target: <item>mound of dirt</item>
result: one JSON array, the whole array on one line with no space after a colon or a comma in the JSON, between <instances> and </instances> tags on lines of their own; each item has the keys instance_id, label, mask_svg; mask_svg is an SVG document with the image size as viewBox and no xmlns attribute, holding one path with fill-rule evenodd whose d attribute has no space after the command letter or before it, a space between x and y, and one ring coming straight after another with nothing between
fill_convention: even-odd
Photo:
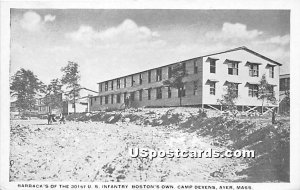
<instances>
[{"instance_id":1,"label":"mound of dirt","mask_svg":"<svg viewBox=\"0 0 300 190\"><path fill-rule=\"evenodd\" d=\"M149 109L143 109L130 109L121 111L101 112L88 115L84 114L69 115L66 120L77 121L94 121L107 123L128 122L139 125L156 127L160 126L170 127L179 131L190 134L196 134L201 137L210 138L212 145L222 147L233 150L239 150L246 149L255 151L255 158L246 159L246 163L250 166L236 174L249 176L242 181L255 181L259 182L274 181L280 181L289 182L289 177L290 165L289 161L290 151L289 147L290 143L289 119L281 118L276 125L272 125L269 118L259 118L243 117L243 119L224 116L211 117L205 110L181 108L177 109L173 108Z\"/></svg>"},{"instance_id":2,"label":"mound of dirt","mask_svg":"<svg viewBox=\"0 0 300 190\"><path fill-rule=\"evenodd\" d=\"M201 136L207 137L211 137L214 145L225 146L232 150L237 150L246 149L255 151L255 158L246 160L250 167L238 173L240 175L245 175L249 176L244 181L255 181L259 182L272 181L282 181L289 182L289 177L290 169L289 165L290 149L289 150L290 140L289 121L278 121L276 125L268 124L269 123L260 124L256 122L251 122L251 120L245 121L241 121L237 119L222 117L205 118L201 117L191 117L185 122L180 124L180 125L177 129L190 133L195 132Z\"/></svg>"}]
</instances>

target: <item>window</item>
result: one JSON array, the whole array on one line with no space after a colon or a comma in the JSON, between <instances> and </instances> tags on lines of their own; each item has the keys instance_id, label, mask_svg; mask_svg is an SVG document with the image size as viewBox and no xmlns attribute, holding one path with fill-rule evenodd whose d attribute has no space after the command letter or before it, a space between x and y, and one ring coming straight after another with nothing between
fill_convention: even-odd
<instances>
[{"instance_id":1,"label":"window","mask_svg":"<svg viewBox=\"0 0 300 190\"><path fill-rule=\"evenodd\" d=\"M233 92L237 97L238 95L238 83L229 83L229 84L228 88L232 88Z\"/></svg>"},{"instance_id":2,"label":"window","mask_svg":"<svg viewBox=\"0 0 300 190\"><path fill-rule=\"evenodd\" d=\"M152 88L148 89L148 100L151 100L151 89Z\"/></svg>"},{"instance_id":3,"label":"window","mask_svg":"<svg viewBox=\"0 0 300 190\"><path fill-rule=\"evenodd\" d=\"M112 93L111 98L111 104L115 103L114 102L114 95Z\"/></svg>"},{"instance_id":4,"label":"window","mask_svg":"<svg viewBox=\"0 0 300 190\"><path fill-rule=\"evenodd\" d=\"M114 88L113 84L114 86L114 81L112 79L111 84L111 90L115 89Z\"/></svg>"},{"instance_id":5,"label":"window","mask_svg":"<svg viewBox=\"0 0 300 190\"><path fill-rule=\"evenodd\" d=\"M216 73L216 59L210 59L210 73Z\"/></svg>"},{"instance_id":6,"label":"window","mask_svg":"<svg viewBox=\"0 0 300 190\"><path fill-rule=\"evenodd\" d=\"M109 95L105 96L105 104L108 104L108 99L109 97L107 96Z\"/></svg>"},{"instance_id":7,"label":"window","mask_svg":"<svg viewBox=\"0 0 300 190\"><path fill-rule=\"evenodd\" d=\"M102 92L102 83L100 83L99 86L99 91Z\"/></svg>"},{"instance_id":8,"label":"window","mask_svg":"<svg viewBox=\"0 0 300 190\"><path fill-rule=\"evenodd\" d=\"M170 65L168 68L168 78L171 78L172 76L172 67Z\"/></svg>"},{"instance_id":9,"label":"window","mask_svg":"<svg viewBox=\"0 0 300 190\"><path fill-rule=\"evenodd\" d=\"M127 80L126 82L126 76L124 79L124 88L126 88L126 84Z\"/></svg>"},{"instance_id":10,"label":"window","mask_svg":"<svg viewBox=\"0 0 300 190\"><path fill-rule=\"evenodd\" d=\"M194 74L197 74L198 72L198 66L196 60L194 60Z\"/></svg>"},{"instance_id":11,"label":"window","mask_svg":"<svg viewBox=\"0 0 300 190\"><path fill-rule=\"evenodd\" d=\"M108 91L108 82L105 82L105 91Z\"/></svg>"},{"instance_id":12,"label":"window","mask_svg":"<svg viewBox=\"0 0 300 190\"><path fill-rule=\"evenodd\" d=\"M133 101L135 100L135 92L131 92L130 95L130 100Z\"/></svg>"},{"instance_id":13,"label":"window","mask_svg":"<svg viewBox=\"0 0 300 190\"><path fill-rule=\"evenodd\" d=\"M93 99L92 98L90 99L91 105L92 107L93 104ZM41 108L40 106L39 108Z\"/></svg>"},{"instance_id":14,"label":"window","mask_svg":"<svg viewBox=\"0 0 300 190\"><path fill-rule=\"evenodd\" d=\"M117 103L119 103L121 102L121 96L122 95L118 94L116 96L117 101L116 99Z\"/></svg>"},{"instance_id":15,"label":"window","mask_svg":"<svg viewBox=\"0 0 300 190\"><path fill-rule=\"evenodd\" d=\"M148 73L148 83L151 83L151 70L149 70Z\"/></svg>"},{"instance_id":16,"label":"window","mask_svg":"<svg viewBox=\"0 0 300 190\"><path fill-rule=\"evenodd\" d=\"M216 91L216 83L215 82L211 82L210 85L210 93L211 95L215 95Z\"/></svg>"},{"instance_id":17,"label":"window","mask_svg":"<svg viewBox=\"0 0 300 190\"><path fill-rule=\"evenodd\" d=\"M185 97L185 84L183 87L178 89L178 97Z\"/></svg>"},{"instance_id":18,"label":"window","mask_svg":"<svg viewBox=\"0 0 300 190\"><path fill-rule=\"evenodd\" d=\"M238 75L238 63L234 62L229 62L228 65L228 74L231 75Z\"/></svg>"},{"instance_id":19,"label":"window","mask_svg":"<svg viewBox=\"0 0 300 190\"><path fill-rule=\"evenodd\" d=\"M168 98L171 98L171 87L168 87Z\"/></svg>"},{"instance_id":20,"label":"window","mask_svg":"<svg viewBox=\"0 0 300 190\"><path fill-rule=\"evenodd\" d=\"M139 101L142 101L142 90L139 90Z\"/></svg>"},{"instance_id":21,"label":"window","mask_svg":"<svg viewBox=\"0 0 300 190\"><path fill-rule=\"evenodd\" d=\"M194 86L193 91L193 95L197 95L198 85L198 81L195 81L193 82Z\"/></svg>"},{"instance_id":22,"label":"window","mask_svg":"<svg viewBox=\"0 0 300 190\"><path fill-rule=\"evenodd\" d=\"M139 76L139 84L141 85L143 80L142 79L142 73L140 73Z\"/></svg>"},{"instance_id":23,"label":"window","mask_svg":"<svg viewBox=\"0 0 300 190\"><path fill-rule=\"evenodd\" d=\"M156 70L156 81L161 81L162 79L162 70L163 69L159 68L157 69Z\"/></svg>"},{"instance_id":24,"label":"window","mask_svg":"<svg viewBox=\"0 0 300 190\"><path fill-rule=\"evenodd\" d=\"M120 89L120 79L117 79L117 89Z\"/></svg>"},{"instance_id":25,"label":"window","mask_svg":"<svg viewBox=\"0 0 300 190\"><path fill-rule=\"evenodd\" d=\"M269 69L269 76L270 78L274 78L274 66L270 66Z\"/></svg>"},{"instance_id":26,"label":"window","mask_svg":"<svg viewBox=\"0 0 300 190\"><path fill-rule=\"evenodd\" d=\"M96 102L97 101L97 97L94 97L94 101Z\"/></svg>"},{"instance_id":27,"label":"window","mask_svg":"<svg viewBox=\"0 0 300 190\"><path fill-rule=\"evenodd\" d=\"M250 64L249 67L249 76L254 77L258 77L259 75L259 65L257 64Z\"/></svg>"},{"instance_id":28,"label":"window","mask_svg":"<svg viewBox=\"0 0 300 190\"><path fill-rule=\"evenodd\" d=\"M132 74L131 79L131 86L134 86L135 81L134 80L134 76Z\"/></svg>"},{"instance_id":29,"label":"window","mask_svg":"<svg viewBox=\"0 0 300 190\"><path fill-rule=\"evenodd\" d=\"M207 62L211 63L210 64L210 68L208 69L210 69L210 73L216 73L216 61L219 60L219 59L208 57L206 61ZM228 63L228 60L226 60L225 63Z\"/></svg>"},{"instance_id":30,"label":"window","mask_svg":"<svg viewBox=\"0 0 300 190\"><path fill-rule=\"evenodd\" d=\"M160 87L158 88L156 88L156 98L158 99L162 99L162 88Z\"/></svg>"},{"instance_id":31,"label":"window","mask_svg":"<svg viewBox=\"0 0 300 190\"><path fill-rule=\"evenodd\" d=\"M251 97L258 97L258 85L253 84L249 84L249 88L248 95Z\"/></svg>"},{"instance_id":32,"label":"window","mask_svg":"<svg viewBox=\"0 0 300 190\"><path fill-rule=\"evenodd\" d=\"M100 105L102 105L102 96L100 96Z\"/></svg>"}]
</instances>

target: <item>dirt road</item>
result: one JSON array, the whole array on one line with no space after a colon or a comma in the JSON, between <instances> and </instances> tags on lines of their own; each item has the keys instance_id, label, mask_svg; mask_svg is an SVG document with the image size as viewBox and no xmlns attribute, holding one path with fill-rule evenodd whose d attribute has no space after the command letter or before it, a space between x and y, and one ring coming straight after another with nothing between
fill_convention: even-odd
<instances>
[{"instance_id":1,"label":"dirt road","mask_svg":"<svg viewBox=\"0 0 300 190\"><path fill-rule=\"evenodd\" d=\"M110 181L123 181L128 182L149 181L158 182L162 181L171 182L224 182L237 180L247 176L237 176L235 173L246 167L243 158L228 159L222 158L156 158L152 160L146 159L132 158L128 152L128 148L133 148L135 147L166 150L171 149L191 150L222 149L211 145L209 140L192 133L185 133L164 127L160 126L156 127L136 125L130 123L126 123L107 124L99 122L68 122L65 124L58 124L46 125L46 120L14 120L11 123L13 129L19 129L19 133L12 133L11 140L11 153L10 158L13 163L10 170L10 181L17 181L38 180L47 181L99 181L103 182Z\"/></svg>"}]
</instances>

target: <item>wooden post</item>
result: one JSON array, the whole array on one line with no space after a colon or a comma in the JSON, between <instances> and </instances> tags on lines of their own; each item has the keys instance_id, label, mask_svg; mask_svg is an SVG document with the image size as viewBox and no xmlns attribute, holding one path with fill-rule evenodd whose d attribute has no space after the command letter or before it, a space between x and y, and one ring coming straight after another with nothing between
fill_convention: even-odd
<instances>
[{"instance_id":1,"label":"wooden post","mask_svg":"<svg viewBox=\"0 0 300 190\"><path fill-rule=\"evenodd\" d=\"M276 124L276 118L275 120L276 116L276 112L275 107L272 111L272 124Z\"/></svg>"}]
</instances>

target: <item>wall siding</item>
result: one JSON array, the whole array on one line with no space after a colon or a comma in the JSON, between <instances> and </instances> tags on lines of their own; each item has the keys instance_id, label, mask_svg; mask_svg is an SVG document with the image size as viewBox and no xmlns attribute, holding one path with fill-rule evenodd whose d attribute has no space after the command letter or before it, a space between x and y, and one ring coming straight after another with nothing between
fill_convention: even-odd
<instances>
[{"instance_id":1,"label":"wall siding","mask_svg":"<svg viewBox=\"0 0 300 190\"><path fill-rule=\"evenodd\" d=\"M203 102L206 104L218 104L218 99L222 99L222 95L226 93L226 85L223 84L227 81L241 83L238 85L239 91L239 96L236 102L237 105L261 106L261 101L254 97L249 97L248 94L249 87L247 86L247 82L253 83L257 83L260 81L263 74L266 74L266 79L270 84L275 85L274 89L277 101L279 98L279 93L278 89L279 83L279 65L275 66L274 78L269 78L269 70L265 67L269 64L275 65L269 62L264 59L242 50L231 52L217 55L210 57L218 59L216 63L216 73L210 73L210 63L206 61L208 57L204 57L203 68ZM226 59L240 61L238 69L238 75L228 75L228 64L224 63ZM259 63L259 77L253 77L249 76L249 67L245 64L248 62ZM216 95L210 95L209 91L210 89L209 83L207 83L207 79L217 79L218 81L216 84ZM269 103L265 105L275 106Z\"/></svg>"},{"instance_id":2,"label":"wall siding","mask_svg":"<svg viewBox=\"0 0 300 190\"><path fill-rule=\"evenodd\" d=\"M226 81L242 83L239 86L239 97L237 101L237 105L261 106L261 101L254 97L248 97L248 89L247 82L256 83L261 79L262 74L266 73L268 82L274 85L275 94L277 99L279 99L279 66L269 62L257 56L243 50L238 50L236 51L228 52L211 56L211 58L219 59L216 63L216 73L210 73L209 66L209 62L206 62L208 56L198 58L185 61L187 76L182 80L185 82L186 96L182 98L182 105L185 106L201 105L206 104L218 104L218 99L222 99L222 95L226 93L224 84ZM115 99L113 104L107 104L99 105L98 102L94 103L91 107L91 111L101 110L109 108L120 108L124 103L124 92L127 92L127 98L130 92L136 91L135 100L132 104L135 107L154 106L152 107L167 106L179 106L180 101L178 95L177 89L171 89L172 93L172 97L168 99L168 87L162 87L162 99L156 99L156 88L162 86L163 86L163 81L168 79L168 67L171 65L162 66L162 81L156 81L156 69L151 69L151 82L148 84L148 71L141 72L143 77L143 84L139 85L139 73L134 74L135 85L131 87L131 76L133 75L126 76L127 84L125 89L124 86L124 77L120 77L121 84L121 88L107 91L108 92L104 92L104 81L102 86L103 90L99 95L104 96L111 94L121 94L121 103L116 103ZM223 63L227 59L239 61L239 73L237 76L228 74L228 65ZM259 68L259 77L253 77L249 76L249 67L246 65L247 61L256 63L260 63ZM220 81L216 83L216 95L210 95L210 89L207 81L210 79L214 79ZM275 71L274 78L270 78L268 70L266 67L268 64L275 65L274 69ZM194 90L194 81L198 81L198 86L196 95L193 94ZM142 101L139 101L139 90L143 89ZM194 73L194 65L195 61L198 67L198 72ZM151 87L151 100L148 100L148 90ZM266 105L277 106L271 104Z\"/></svg>"},{"instance_id":3,"label":"wall siding","mask_svg":"<svg viewBox=\"0 0 300 190\"><path fill-rule=\"evenodd\" d=\"M120 77L121 84L121 88L119 89L116 88L116 80L114 80L114 88L115 89L111 90L110 85L108 91L99 92L99 96L104 96L112 94L117 94L121 94L121 102L116 104L116 95L114 97L114 104L112 104L109 96L109 103L104 105L104 97L101 106L100 104L100 100L92 103L90 107L91 111L103 110L113 108L119 108L124 107L124 93L127 92L127 97L129 97L130 92L135 91L135 101L131 103L133 107L155 107L180 106L180 100L178 96L178 90L173 88L171 90L172 98L168 98L168 87L162 87L162 99L156 99L156 88L162 86L163 86L163 81L168 79L168 69L169 65L161 67L162 71L162 80L157 82L156 79L156 69L151 69L151 81L152 82L148 83L148 71L142 72L143 83L140 86L139 82L139 73L133 75L135 82L133 86L131 86L131 75L125 76L127 83L126 88L124 88L124 77ZM198 73L194 75L194 60L186 61L186 70L188 74L184 79L184 81L186 84L186 96L182 98L182 105L186 106L195 105L200 105L202 102L202 92L201 88L202 84L202 58L198 58L196 62L197 62L198 66ZM198 88L196 96L193 93L193 81L198 80ZM151 100L148 100L148 88L151 88ZM142 88L142 101L139 100L139 92ZM105 83L103 83L103 89ZM109 81L109 85L111 84Z\"/></svg>"}]
</instances>

